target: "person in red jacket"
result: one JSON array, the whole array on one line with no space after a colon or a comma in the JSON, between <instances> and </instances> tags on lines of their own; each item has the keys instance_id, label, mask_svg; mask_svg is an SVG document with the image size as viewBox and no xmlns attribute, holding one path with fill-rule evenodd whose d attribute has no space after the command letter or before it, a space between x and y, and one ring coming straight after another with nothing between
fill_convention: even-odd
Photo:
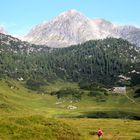
<instances>
[{"instance_id":1,"label":"person in red jacket","mask_svg":"<svg viewBox=\"0 0 140 140\"><path fill-rule=\"evenodd\" d=\"M97 134L99 139L102 138L103 134L103 132L99 127Z\"/></svg>"}]
</instances>

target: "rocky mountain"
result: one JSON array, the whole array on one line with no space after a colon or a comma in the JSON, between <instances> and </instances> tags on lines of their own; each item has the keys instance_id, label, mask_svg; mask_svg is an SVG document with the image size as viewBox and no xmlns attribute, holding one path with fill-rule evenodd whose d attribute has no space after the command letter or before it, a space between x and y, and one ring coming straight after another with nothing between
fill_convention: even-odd
<instances>
[{"instance_id":1,"label":"rocky mountain","mask_svg":"<svg viewBox=\"0 0 140 140\"><path fill-rule=\"evenodd\" d=\"M65 47L76 44L82 43L89 40L103 39L108 37L121 38L125 39L132 43L138 45L136 46L140 46L140 29L132 26L119 26L107 21L103 19L91 19L85 16L79 12L75 10L70 10L60 14L59 16L48 22L45 22L33 28L24 38L24 40L31 42L36 44L47 45L51 47L57 47L57 48L61 47Z\"/></svg>"}]
</instances>

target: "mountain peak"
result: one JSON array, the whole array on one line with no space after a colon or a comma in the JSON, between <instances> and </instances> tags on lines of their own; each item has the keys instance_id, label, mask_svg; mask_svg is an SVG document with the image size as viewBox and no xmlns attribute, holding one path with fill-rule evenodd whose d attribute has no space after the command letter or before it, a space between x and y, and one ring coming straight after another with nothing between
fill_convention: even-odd
<instances>
[{"instance_id":1,"label":"mountain peak","mask_svg":"<svg viewBox=\"0 0 140 140\"><path fill-rule=\"evenodd\" d=\"M86 16L85 16L80 12L74 9L73 9L66 11L62 13L54 19L60 19L58 18L62 19L60 18L66 19L64 18L68 19L72 19L70 20L76 19L80 19L78 20L82 19L86 19Z\"/></svg>"},{"instance_id":2,"label":"mountain peak","mask_svg":"<svg viewBox=\"0 0 140 140\"><path fill-rule=\"evenodd\" d=\"M71 9L67 11L66 12L73 14L78 13L80 12L75 9Z\"/></svg>"},{"instance_id":3,"label":"mountain peak","mask_svg":"<svg viewBox=\"0 0 140 140\"><path fill-rule=\"evenodd\" d=\"M76 14L81 15L82 15L80 12L74 9L70 9L70 10L64 12L59 15L78 15Z\"/></svg>"},{"instance_id":4,"label":"mountain peak","mask_svg":"<svg viewBox=\"0 0 140 140\"><path fill-rule=\"evenodd\" d=\"M62 13L50 21L38 25L29 32L24 38L24 40L31 42L36 44L47 45L51 47L67 47L71 45L82 43L89 40L103 39L108 37L121 38L125 39L138 46L140 46L140 39L139 41L140 35L140 29L134 28L127 28L124 26L120 27L115 25L110 22L103 19L91 19L85 16L81 13L75 9L71 9Z\"/></svg>"}]
</instances>

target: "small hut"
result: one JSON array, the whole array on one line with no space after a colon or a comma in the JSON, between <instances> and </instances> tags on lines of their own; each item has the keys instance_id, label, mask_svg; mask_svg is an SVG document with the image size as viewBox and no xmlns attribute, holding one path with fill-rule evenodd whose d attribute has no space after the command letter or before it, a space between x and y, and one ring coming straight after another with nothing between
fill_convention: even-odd
<instances>
[{"instance_id":1,"label":"small hut","mask_svg":"<svg viewBox=\"0 0 140 140\"><path fill-rule=\"evenodd\" d=\"M113 90L111 90L115 93L119 93L124 94L126 93L126 87L113 87Z\"/></svg>"}]
</instances>

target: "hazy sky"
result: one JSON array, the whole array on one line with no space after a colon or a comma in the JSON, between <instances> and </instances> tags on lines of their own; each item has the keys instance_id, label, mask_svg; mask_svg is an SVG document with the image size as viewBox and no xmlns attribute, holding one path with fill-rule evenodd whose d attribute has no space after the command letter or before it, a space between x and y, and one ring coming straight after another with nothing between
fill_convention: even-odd
<instances>
[{"instance_id":1,"label":"hazy sky","mask_svg":"<svg viewBox=\"0 0 140 140\"><path fill-rule=\"evenodd\" d=\"M0 0L0 25L2 25L7 29L10 34L15 35L23 35L27 33L32 27L44 21L46 21L50 20L62 12L71 9L75 9L81 12L85 15L91 18L103 18L112 22L122 24L131 24L140 27L140 0Z\"/></svg>"}]
</instances>

